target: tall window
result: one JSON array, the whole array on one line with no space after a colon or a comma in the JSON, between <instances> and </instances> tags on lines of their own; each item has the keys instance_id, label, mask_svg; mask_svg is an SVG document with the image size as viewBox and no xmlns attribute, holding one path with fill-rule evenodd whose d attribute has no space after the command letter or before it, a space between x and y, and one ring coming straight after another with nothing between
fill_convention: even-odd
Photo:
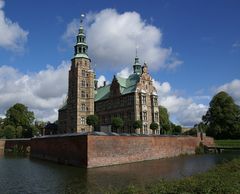
<instances>
[{"instance_id":1,"label":"tall window","mask_svg":"<svg viewBox=\"0 0 240 194\"><path fill-rule=\"evenodd\" d=\"M159 115L158 112L155 112L155 119L154 119L157 123L159 119Z\"/></svg>"},{"instance_id":2,"label":"tall window","mask_svg":"<svg viewBox=\"0 0 240 194\"><path fill-rule=\"evenodd\" d=\"M146 121L147 121L147 112L145 110L143 113L143 120Z\"/></svg>"},{"instance_id":3,"label":"tall window","mask_svg":"<svg viewBox=\"0 0 240 194\"><path fill-rule=\"evenodd\" d=\"M84 98L85 98L85 91L81 91L81 97Z\"/></svg>"},{"instance_id":4,"label":"tall window","mask_svg":"<svg viewBox=\"0 0 240 194\"><path fill-rule=\"evenodd\" d=\"M82 87L85 87L85 83L86 84L85 80L82 80Z\"/></svg>"},{"instance_id":5,"label":"tall window","mask_svg":"<svg viewBox=\"0 0 240 194\"><path fill-rule=\"evenodd\" d=\"M158 102L157 97L154 97L153 99L154 103L154 106L158 106Z\"/></svg>"},{"instance_id":6,"label":"tall window","mask_svg":"<svg viewBox=\"0 0 240 194\"><path fill-rule=\"evenodd\" d=\"M148 134L147 125L148 124L144 124L144 126L143 124L144 134Z\"/></svg>"},{"instance_id":7,"label":"tall window","mask_svg":"<svg viewBox=\"0 0 240 194\"><path fill-rule=\"evenodd\" d=\"M82 70L82 75L84 78L86 74L85 70Z\"/></svg>"},{"instance_id":8,"label":"tall window","mask_svg":"<svg viewBox=\"0 0 240 194\"><path fill-rule=\"evenodd\" d=\"M142 95L142 104L145 105L146 103L146 96L144 95Z\"/></svg>"},{"instance_id":9,"label":"tall window","mask_svg":"<svg viewBox=\"0 0 240 194\"><path fill-rule=\"evenodd\" d=\"M86 124L86 122L85 117L81 117L80 123L82 124Z\"/></svg>"},{"instance_id":10,"label":"tall window","mask_svg":"<svg viewBox=\"0 0 240 194\"><path fill-rule=\"evenodd\" d=\"M86 104L81 104L81 109L82 111L86 111Z\"/></svg>"}]
</instances>

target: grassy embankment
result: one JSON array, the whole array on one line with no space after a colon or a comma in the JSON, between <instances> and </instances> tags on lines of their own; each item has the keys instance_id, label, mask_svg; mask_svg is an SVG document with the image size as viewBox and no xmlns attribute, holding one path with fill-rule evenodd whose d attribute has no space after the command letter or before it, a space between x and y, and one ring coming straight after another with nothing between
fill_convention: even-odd
<instances>
[{"instance_id":1,"label":"grassy embankment","mask_svg":"<svg viewBox=\"0 0 240 194\"><path fill-rule=\"evenodd\" d=\"M140 189L138 186L130 186L126 189L119 191L111 191L107 193L112 194L170 194L184 194L226 194L240 194L240 158L238 158L226 163L218 165L213 169L207 172L197 175L185 178L178 180L173 180L169 181L165 180L161 180L156 183L147 186Z\"/></svg>"},{"instance_id":2,"label":"grassy embankment","mask_svg":"<svg viewBox=\"0 0 240 194\"><path fill-rule=\"evenodd\" d=\"M235 147L240 148L240 140L215 140L215 144L218 146L223 147Z\"/></svg>"}]
</instances>

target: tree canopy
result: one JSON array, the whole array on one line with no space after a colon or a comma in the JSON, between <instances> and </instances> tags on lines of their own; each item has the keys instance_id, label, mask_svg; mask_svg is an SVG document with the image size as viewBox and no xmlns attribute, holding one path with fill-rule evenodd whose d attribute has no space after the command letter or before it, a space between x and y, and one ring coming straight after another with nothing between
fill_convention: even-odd
<instances>
[{"instance_id":1,"label":"tree canopy","mask_svg":"<svg viewBox=\"0 0 240 194\"><path fill-rule=\"evenodd\" d=\"M153 121L150 125L150 129L152 129L154 133L155 133L155 132L158 128L159 127L158 123L154 122Z\"/></svg>"},{"instance_id":2,"label":"tree canopy","mask_svg":"<svg viewBox=\"0 0 240 194\"><path fill-rule=\"evenodd\" d=\"M123 120L119 117L115 117L113 118L112 119L112 124L111 122L112 127L111 125L112 130L117 132L118 130L122 128L124 124Z\"/></svg>"},{"instance_id":3,"label":"tree canopy","mask_svg":"<svg viewBox=\"0 0 240 194\"><path fill-rule=\"evenodd\" d=\"M98 124L98 117L95 115L89 115L86 120L86 122L88 125L94 127L95 129Z\"/></svg>"},{"instance_id":4,"label":"tree canopy","mask_svg":"<svg viewBox=\"0 0 240 194\"><path fill-rule=\"evenodd\" d=\"M138 120L136 120L133 124L133 128L136 129L142 128L142 121Z\"/></svg>"},{"instance_id":5,"label":"tree canopy","mask_svg":"<svg viewBox=\"0 0 240 194\"><path fill-rule=\"evenodd\" d=\"M34 113L30 111L28 111L28 109L25 105L18 103L14 105L7 110L6 115L5 122L3 123L10 125L15 126L13 127L22 126L24 128L28 128L32 125L35 118L34 115Z\"/></svg>"},{"instance_id":6,"label":"tree canopy","mask_svg":"<svg viewBox=\"0 0 240 194\"><path fill-rule=\"evenodd\" d=\"M162 132L162 133L166 133L165 134L169 132L171 128L171 123L169 119L169 115L167 110L168 109L162 106L159 106L159 119Z\"/></svg>"},{"instance_id":7,"label":"tree canopy","mask_svg":"<svg viewBox=\"0 0 240 194\"><path fill-rule=\"evenodd\" d=\"M0 128L1 128L0 136L2 137L9 138L17 138L28 137L32 137L36 130L34 125L33 122L35 118L33 112L29 111L27 107L25 105L18 103L16 103L16 104L9 108L6 113L6 118L1 120L0 124L1 124Z\"/></svg>"},{"instance_id":8,"label":"tree canopy","mask_svg":"<svg viewBox=\"0 0 240 194\"><path fill-rule=\"evenodd\" d=\"M202 118L203 121L206 126L206 134L213 137L217 139L236 138L240 138L240 109L238 105L236 105L232 97L227 94L227 93L222 91L215 95L212 99L209 105L209 108L207 112Z\"/></svg>"}]
</instances>

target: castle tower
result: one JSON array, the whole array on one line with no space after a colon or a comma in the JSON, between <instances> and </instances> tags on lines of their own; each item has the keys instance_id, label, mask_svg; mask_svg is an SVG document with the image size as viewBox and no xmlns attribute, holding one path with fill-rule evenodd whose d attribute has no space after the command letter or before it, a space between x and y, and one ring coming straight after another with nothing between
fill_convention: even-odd
<instances>
[{"instance_id":1,"label":"castle tower","mask_svg":"<svg viewBox=\"0 0 240 194\"><path fill-rule=\"evenodd\" d=\"M136 74L141 75L142 73L142 67L140 63L139 64L139 59L137 53L137 47L136 49L136 54L135 61L133 67L133 72Z\"/></svg>"},{"instance_id":2,"label":"castle tower","mask_svg":"<svg viewBox=\"0 0 240 194\"><path fill-rule=\"evenodd\" d=\"M86 120L87 116L94 114L94 73L91 67L91 61L87 54L88 46L86 42L86 38L83 26L83 19L84 15L80 15L82 17L78 34L76 37L76 44L74 47L74 56L71 61L71 68L69 72L68 96L67 105L67 128L68 132L73 132L92 131L92 128L86 124Z\"/></svg>"}]
</instances>

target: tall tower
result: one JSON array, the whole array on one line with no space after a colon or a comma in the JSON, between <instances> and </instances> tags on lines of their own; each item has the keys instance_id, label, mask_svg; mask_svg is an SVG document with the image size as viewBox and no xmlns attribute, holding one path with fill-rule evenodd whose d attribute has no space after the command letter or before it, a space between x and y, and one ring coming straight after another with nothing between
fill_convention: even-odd
<instances>
[{"instance_id":1,"label":"tall tower","mask_svg":"<svg viewBox=\"0 0 240 194\"><path fill-rule=\"evenodd\" d=\"M68 132L73 132L92 131L92 128L86 124L86 120L87 116L94 114L94 73L91 68L90 59L87 54L88 46L86 42L86 38L83 26L83 19L84 15L81 15L81 19L79 31L76 37L76 44L74 47L74 56L71 61L71 68L69 72L68 96L67 107L67 127Z\"/></svg>"}]
</instances>

